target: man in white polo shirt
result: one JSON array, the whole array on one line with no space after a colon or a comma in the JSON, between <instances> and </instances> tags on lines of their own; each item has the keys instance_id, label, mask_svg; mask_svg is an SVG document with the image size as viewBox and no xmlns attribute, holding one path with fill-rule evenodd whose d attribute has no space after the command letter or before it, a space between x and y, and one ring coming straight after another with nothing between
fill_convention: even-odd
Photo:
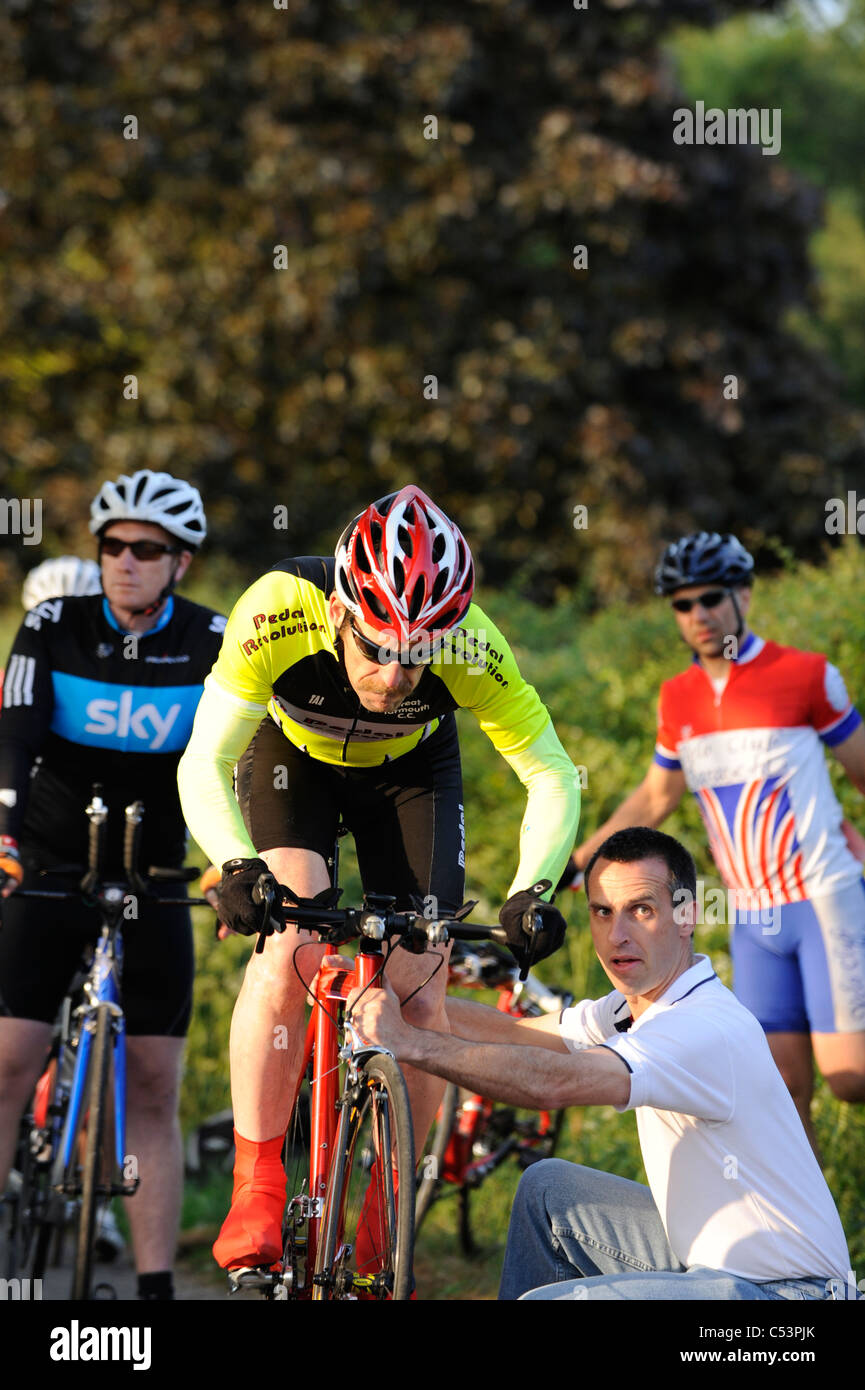
<instances>
[{"instance_id":1,"label":"man in white polo shirt","mask_svg":"<svg viewBox=\"0 0 865 1390\"><path fill-rule=\"evenodd\" d=\"M509 1104L552 1109L592 1103L635 1110L649 1187L555 1159L529 1167L518 1189L510 1225L499 1298L720 1299L830 1299L846 1286L849 1258L837 1210L758 1022L719 981L706 957L692 953L696 878L692 857L679 842L655 829L621 830L605 841L587 865L585 880L595 950L615 989L601 1000L585 1000L559 1017L517 1020L485 1006L449 998L450 1036L407 1026L389 989L351 997L354 1023L364 1034L393 1051L397 1059Z\"/></svg>"}]
</instances>

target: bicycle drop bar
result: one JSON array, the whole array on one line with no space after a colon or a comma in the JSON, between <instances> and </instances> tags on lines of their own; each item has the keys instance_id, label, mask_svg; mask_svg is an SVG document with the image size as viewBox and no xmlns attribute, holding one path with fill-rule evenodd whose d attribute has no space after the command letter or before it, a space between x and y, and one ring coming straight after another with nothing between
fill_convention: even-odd
<instances>
[{"instance_id":1,"label":"bicycle drop bar","mask_svg":"<svg viewBox=\"0 0 865 1390\"><path fill-rule=\"evenodd\" d=\"M102 873L109 809L103 800L101 784L94 784L86 813L89 821L87 869L83 871L80 864L59 865L49 871L59 875L83 875L77 888L73 890L52 890L28 889L15 891L18 897L57 900L79 899L82 894L98 899L104 889L121 890L126 887L163 905L213 907L204 897L168 898L148 887L145 879L172 884L189 882L198 876L198 869L150 866L144 878L138 868L138 861L144 805L139 799L125 808L125 825L123 849L123 865L126 883L116 880L103 881Z\"/></svg>"},{"instance_id":2,"label":"bicycle drop bar","mask_svg":"<svg viewBox=\"0 0 865 1390\"><path fill-rule=\"evenodd\" d=\"M285 921L304 929L315 931L329 945L334 946L355 938L366 938L378 941L398 936L405 939L402 943L411 949L419 943L436 945L446 943L448 939L489 940L507 944L506 931L499 925L466 924L458 918L430 919L414 911L397 912L393 908L394 898L377 894L366 894L361 908L331 908L299 902L292 890L284 885L278 885L283 900L281 906ZM256 885L253 891L253 900L271 906L275 895ZM263 949L266 932L263 928L255 950Z\"/></svg>"}]
</instances>

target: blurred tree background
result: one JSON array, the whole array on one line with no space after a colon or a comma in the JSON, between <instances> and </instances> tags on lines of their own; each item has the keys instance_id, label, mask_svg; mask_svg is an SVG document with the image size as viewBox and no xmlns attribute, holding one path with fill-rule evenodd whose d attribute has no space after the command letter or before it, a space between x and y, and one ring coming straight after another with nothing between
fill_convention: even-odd
<instances>
[{"instance_id":1,"label":"blurred tree background","mask_svg":"<svg viewBox=\"0 0 865 1390\"><path fill-rule=\"evenodd\" d=\"M584 604L642 589L660 540L695 524L739 529L755 546L772 537L808 556L824 542L825 501L862 477L863 417L855 402L865 377L861 143L862 3L834 12L841 28L821 29L814 6L780 24L777 5L720 0L593 0L582 11L559 0L440 0L433 10L409 0L220 0L8 1L0 21L0 493L43 499L44 551L0 536L0 580L9 595L41 554L86 546L86 505L101 478L145 466L174 470L201 486L211 519L210 574L226 592L284 554L330 549L341 525L371 498L414 478L455 514L474 544L488 586L516 574L522 593L543 603L568 591ZM672 111L698 97L728 105L783 106L782 154L768 158L756 147L674 145ZM574 505L588 507L587 529L574 529ZM820 232L823 189L830 217Z\"/></svg>"}]
</instances>

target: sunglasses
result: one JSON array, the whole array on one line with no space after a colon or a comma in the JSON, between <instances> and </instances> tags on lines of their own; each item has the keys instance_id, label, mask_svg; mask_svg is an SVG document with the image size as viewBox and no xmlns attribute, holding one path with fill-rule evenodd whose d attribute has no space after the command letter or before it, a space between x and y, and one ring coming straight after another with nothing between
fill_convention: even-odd
<instances>
[{"instance_id":1,"label":"sunglasses","mask_svg":"<svg viewBox=\"0 0 865 1390\"><path fill-rule=\"evenodd\" d=\"M349 624L356 646L362 655L369 661L382 666L396 662L402 666L416 666L428 664L440 650L443 642L443 637L432 639L419 639L409 647L400 648L392 646L387 643L369 639L356 628L353 617L349 617Z\"/></svg>"},{"instance_id":2,"label":"sunglasses","mask_svg":"<svg viewBox=\"0 0 865 1390\"><path fill-rule=\"evenodd\" d=\"M137 561L155 561L167 554L180 554L180 548L145 539L129 542L116 537L111 536L100 539L99 550L100 554L107 554L113 557L119 557L128 547Z\"/></svg>"},{"instance_id":3,"label":"sunglasses","mask_svg":"<svg viewBox=\"0 0 865 1390\"><path fill-rule=\"evenodd\" d=\"M693 598L680 598L671 600L671 606L676 612L689 613L697 604L706 609L711 609L718 606L723 600L729 596L729 591L725 589L711 589Z\"/></svg>"}]
</instances>

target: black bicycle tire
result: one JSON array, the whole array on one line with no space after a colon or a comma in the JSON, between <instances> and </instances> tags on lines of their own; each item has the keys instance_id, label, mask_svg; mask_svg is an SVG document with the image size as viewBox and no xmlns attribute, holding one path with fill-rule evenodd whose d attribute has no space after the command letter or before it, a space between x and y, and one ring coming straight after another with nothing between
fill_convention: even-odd
<instances>
[{"instance_id":1,"label":"black bicycle tire","mask_svg":"<svg viewBox=\"0 0 865 1390\"><path fill-rule=\"evenodd\" d=\"M49 1245L63 1219L63 1204L52 1190L49 1167L35 1158L31 1145L34 1126L32 1105L28 1105L19 1127L19 1136L14 1165L20 1177L20 1188L10 1203L11 1211L6 1234L6 1278L25 1277L32 1281L43 1278Z\"/></svg>"},{"instance_id":2,"label":"black bicycle tire","mask_svg":"<svg viewBox=\"0 0 865 1390\"><path fill-rule=\"evenodd\" d=\"M51 1208L55 1210L59 1209L59 1215L57 1219L53 1220L47 1216L40 1221L36 1239L30 1276L34 1279L42 1279L48 1263L48 1253L52 1239L56 1240L63 1227L65 1214L65 1203L60 1203L57 1199L57 1194L52 1194Z\"/></svg>"},{"instance_id":3,"label":"black bicycle tire","mask_svg":"<svg viewBox=\"0 0 865 1390\"><path fill-rule=\"evenodd\" d=\"M369 1114L378 1115L396 1156L397 1190L392 1200L396 1227L386 1259L386 1278L390 1285L387 1296L381 1290L375 1296L397 1301L410 1299L413 1285L412 1267L414 1240L414 1144L410 1108L404 1078L394 1058L381 1052L369 1057L360 1069L358 1096L346 1079L333 1164L329 1174L313 1296L321 1300L356 1297L350 1282L341 1279L338 1247L352 1244L356 1254L356 1231L342 1232L349 1192L354 1174L354 1159L358 1137ZM392 1165L384 1164L377 1169L389 1189L392 1181ZM377 1088L384 1095L375 1095Z\"/></svg>"},{"instance_id":4,"label":"black bicycle tire","mask_svg":"<svg viewBox=\"0 0 865 1390\"><path fill-rule=\"evenodd\" d=\"M283 1219L283 1272L292 1275L287 1297L292 1298L308 1293L313 1271L308 1266L307 1217L300 1216L292 1200L315 1195L305 1191L312 1170L311 1159L311 1061L308 1072L302 1079L286 1131L283 1153L283 1165L286 1175L287 1201Z\"/></svg>"},{"instance_id":5,"label":"black bicycle tire","mask_svg":"<svg viewBox=\"0 0 865 1390\"><path fill-rule=\"evenodd\" d=\"M4 1206L5 1216L5 1278L12 1279L19 1277L27 1265L29 1252L33 1236L29 1230L33 1201L31 1194L34 1188L35 1166L29 1147L30 1126L25 1115L20 1122L18 1142L12 1165L19 1175L20 1183L17 1193L8 1194Z\"/></svg>"},{"instance_id":6,"label":"black bicycle tire","mask_svg":"<svg viewBox=\"0 0 865 1390\"><path fill-rule=\"evenodd\" d=\"M86 1099L87 1113L87 1135L81 1179L82 1185L71 1299L75 1301L89 1301L92 1266L95 1223L99 1198L99 1188L103 1155L103 1145L109 1064L112 1042L111 1009L107 1003L98 1005L89 1061Z\"/></svg>"},{"instance_id":7,"label":"black bicycle tire","mask_svg":"<svg viewBox=\"0 0 865 1390\"><path fill-rule=\"evenodd\" d=\"M433 1130L433 1141L427 1153L422 1156L416 1186L415 1215L415 1236L419 1231L423 1221L440 1193L443 1180L441 1175L445 1154L459 1113L459 1087L450 1082L446 1085ZM426 1171L429 1160L434 1160L432 1174Z\"/></svg>"}]
</instances>

